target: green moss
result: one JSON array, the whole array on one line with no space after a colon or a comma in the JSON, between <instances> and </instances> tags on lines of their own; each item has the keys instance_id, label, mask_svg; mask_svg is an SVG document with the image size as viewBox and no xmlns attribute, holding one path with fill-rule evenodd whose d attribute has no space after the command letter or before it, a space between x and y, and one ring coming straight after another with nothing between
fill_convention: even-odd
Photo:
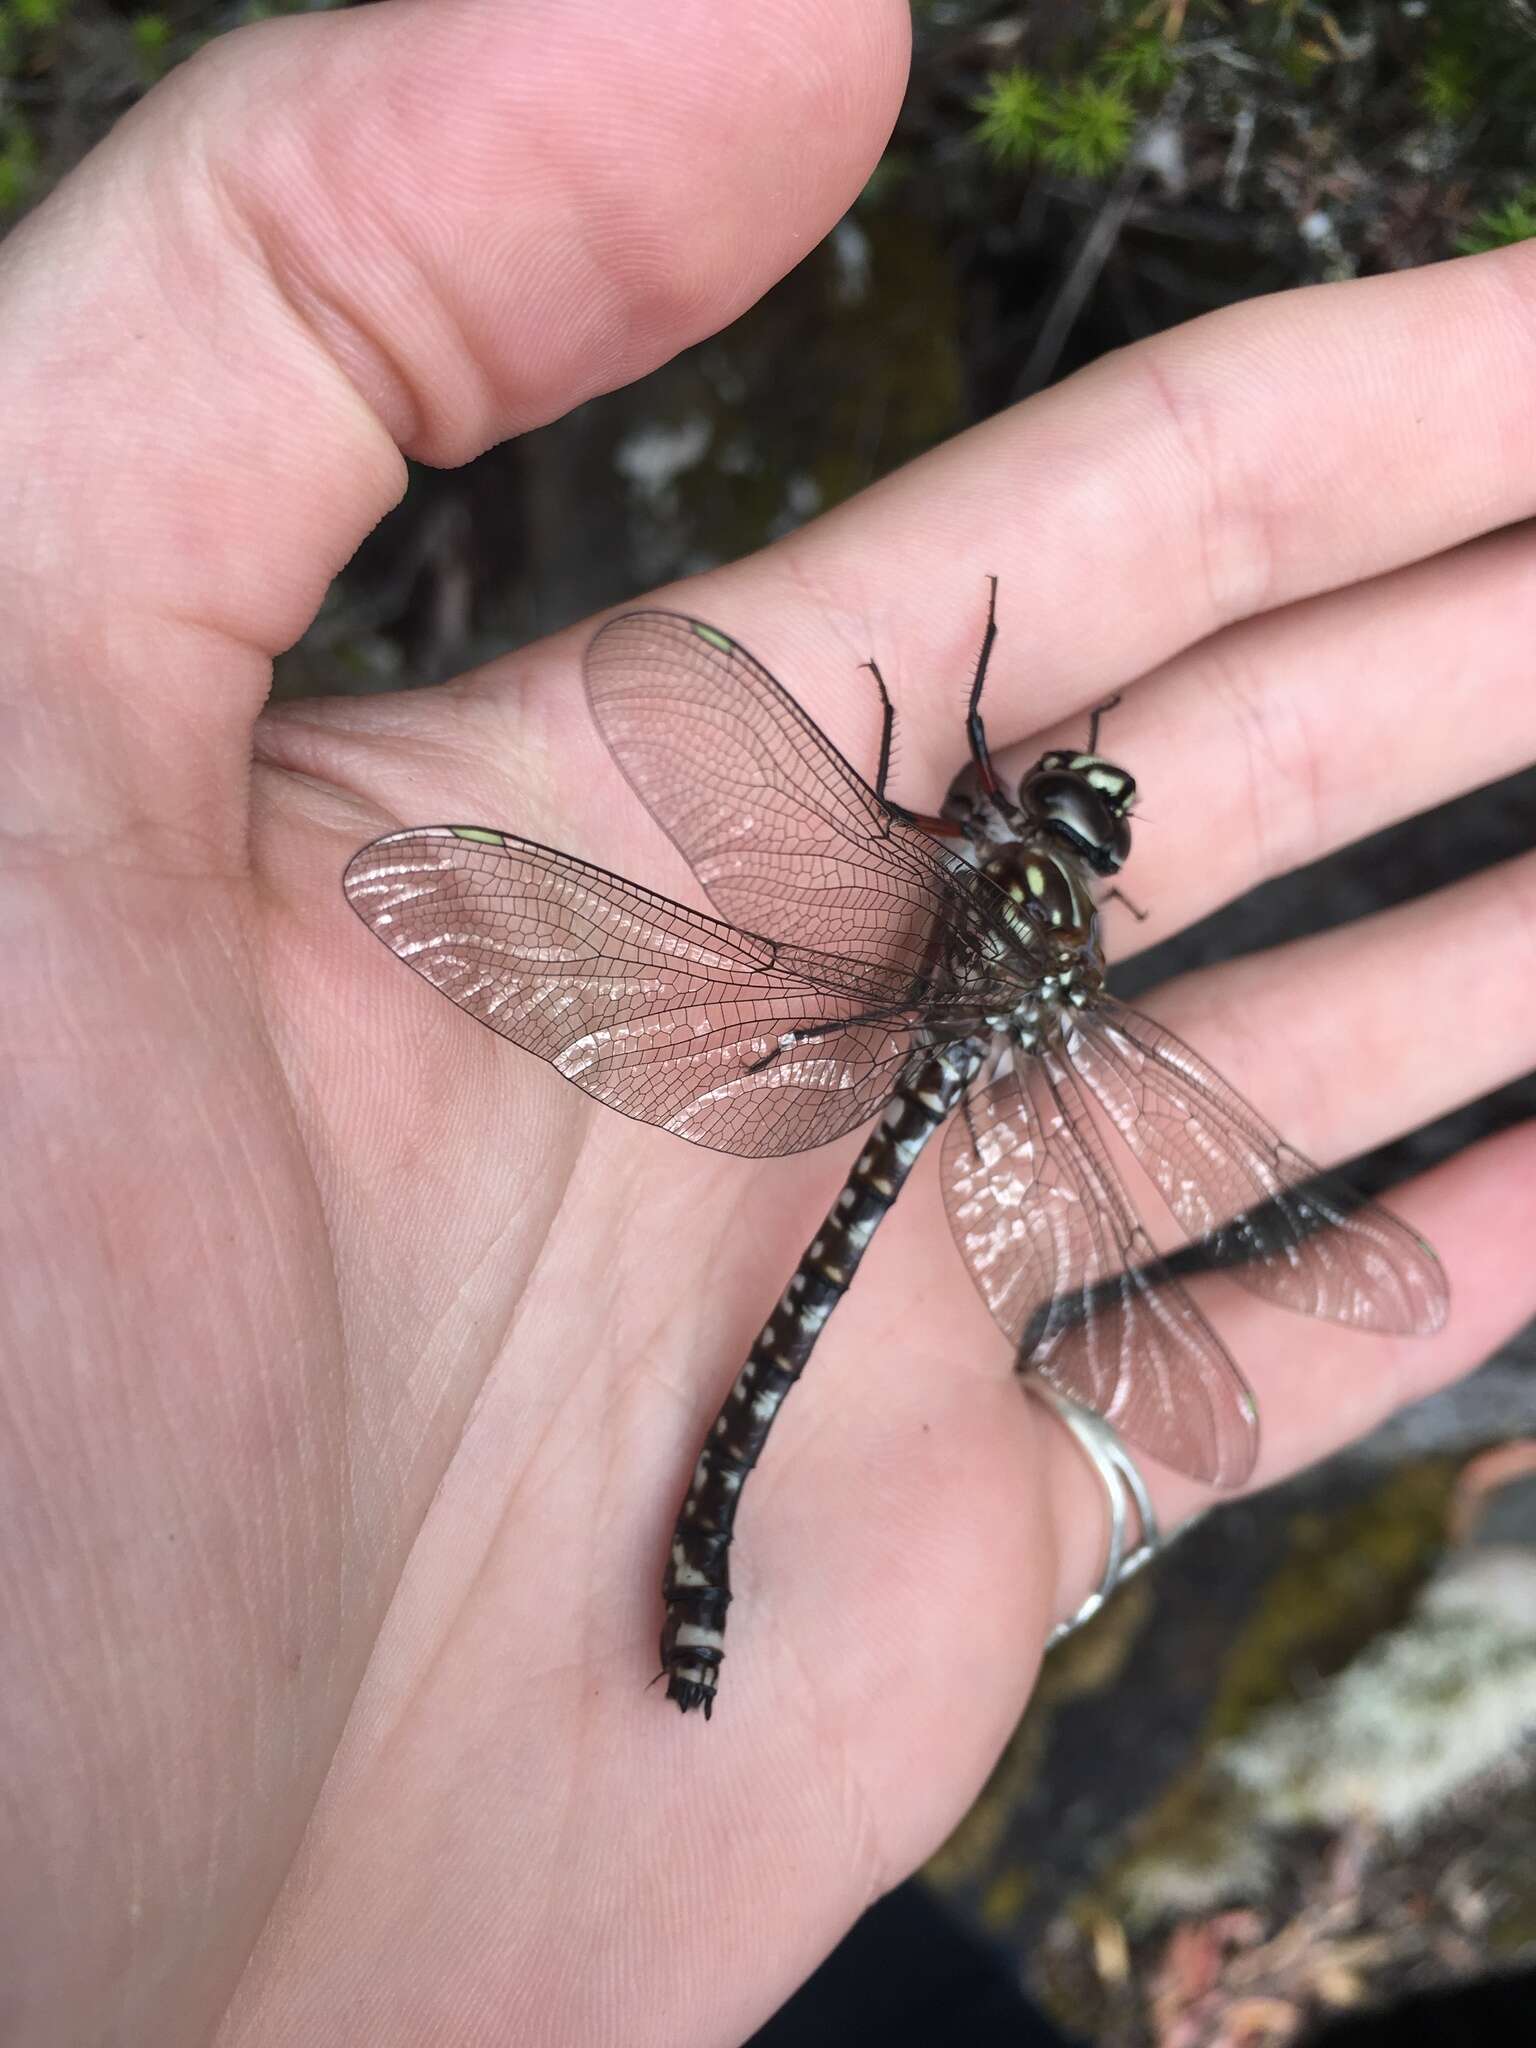
<instances>
[{"instance_id":1,"label":"green moss","mask_svg":"<svg viewBox=\"0 0 1536 2048\"><path fill-rule=\"evenodd\" d=\"M1100 1883L1076 1902L1076 1912L1144 1925L1171 1909L1201 1910L1207 1900L1259 1890L1267 1878L1266 1853L1252 1826L1254 1795L1209 1764L1219 1747L1245 1732L1267 1708L1295 1697L1299 1684L1341 1670L1367 1644L1401 1620L1441 1555L1456 1466L1449 1460L1427 1460L1392 1473L1370 1496L1328 1513L1301 1515L1291 1524L1288 1546L1216 1676L1196 1753L1136 1824ZM1048 1658L1030 1713L979 1802L931 1867L941 1884L984 1883L986 1896L1020 1867L1003 1862L1009 1817L1037 1773L1055 1713L1071 1710L1072 1695L1107 1684L1141 1628L1145 1582L1138 1580L1098 1620Z\"/></svg>"},{"instance_id":2,"label":"green moss","mask_svg":"<svg viewBox=\"0 0 1536 2048\"><path fill-rule=\"evenodd\" d=\"M57 27L69 11L69 0L7 0L8 11L21 28L41 32Z\"/></svg>"},{"instance_id":3,"label":"green moss","mask_svg":"<svg viewBox=\"0 0 1536 2048\"><path fill-rule=\"evenodd\" d=\"M1127 1846L1080 1908L1087 1913L1110 1911L1134 1924L1158 1918L1157 1906L1187 1884L1193 1892L1206 1879L1220 1892L1225 1881L1263 1878L1249 1818L1254 1800L1243 1788L1207 1766L1220 1745L1245 1732L1265 1709L1293 1697L1302 1676L1312 1681L1342 1668L1362 1647L1403 1618L1440 1556L1457 1467L1452 1461L1436 1459L1401 1468L1368 1498L1331 1513L1299 1517L1291 1527L1291 1552L1269 1579L1251 1620L1236 1641L1217 1682L1198 1753L1137 1825Z\"/></svg>"},{"instance_id":4,"label":"green moss","mask_svg":"<svg viewBox=\"0 0 1536 2048\"><path fill-rule=\"evenodd\" d=\"M1292 1527L1292 1555L1272 1577L1250 1625L1243 1631L1225 1670L1209 1725L1213 1742L1242 1733L1261 1709L1290 1696L1299 1673L1326 1674L1341 1668L1367 1641L1402 1617L1439 1556L1456 1468L1450 1460L1428 1460L1396 1471L1375 1494L1336 1513L1301 1517Z\"/></svg>"},{"instance_id":5,"label":"green moss","mask_svg":"<svg viewBox=\"0 0 1536 2048\"><path fill-rule=\"evenodd\" d=\"M28 199L36 180L38 169L38 152L31 128L19 113L12 113L0 123L0 214L14 212Z\"/></svg>"},{"instance_id":6,"label":"green moss","mask_svg":"<svg viewBox=\"0 0 1536 2048\"><path fill-rule=\"evenodd\" d=\"M1526 238L1531 232L1529 205L1500 195L1528 166L1532 109L1536 104L1536 41L1528 0L1440 0L1412 12L1383 0L1218 0L1105 1L1048 30L1026 24L1022 46L1031 62L992 74L973 106L980 118L971 136L998 167L1015 173L1037 165L1078 178L1103 179L1127 158L1138 124L1159 110L1176 78L1185 82L1178 118L1198 133L1200 151L1218 154L1224 131L1240 111L1248 131L1242 152L1258 162L1269 143L1299 158L1313 188L1338 175L1345 268L1378 267L1392 231L1405 223L1418 256L1448 253L1468 194L1482 211L1461 246L1470 250ZM1416 188L1427 153L1435 159L1444 226L1437 248L1423 234L1423 215L1437 204Z\"/></svg>"},{"instance_id":7,"label":"green moss","mask_svg":"<svg viewBox=\"0 0 1536 2048\"><path fill-rule=\"evenodd\" d=\"M1116 168L1129 150L1137 112L1120 84L1086 78L1051 86L1026 69L1017 68L993 76L986 91L973 104L983 117L973 132L975 139L999 165L1016 166L1038 159L1071 176L1100 177Z\"/></svg>"},{"instance_id":8,"label":"green moss","mask_svg":"<svg viewBox=\"0 0 1536 2048\"><path fill-rule=\"evenodd\" d=\"M1466 51L1451 48L1433 49L1425 58L1419 74L1418 95L1421 104L1432 119L1448 124L1462 121L1472 113L1477 101L1476 69Z\"/></svg>"},{"instance_id":9,"label":"green moss","mask_svg":"<svg viewBox=\"0 0 1536 2048\"><path fill-rule=\"evenodd\" d=\"M1468 231L1459 238L1458 247L1462 253L1476 253L1519 242L1536 235L1536 185L1529 185L1501 204L1489 209L1477 217Z\"/></svg>"},{"instance_id":10,"label":"green moss","mask_svg":"<svg viewBox=\"0 0 1536 2048\"><path fill-rule=\"evenodd\" d=\"M974 110L983 117L974 131L974 138L1000 166L1028 163L1038 155L1052 132L1053 94L1033 72L1017 66L1009 71L993 74L984 93L973 102Z\"/></svg>"},{"instance_id":11,"label":"green moss","mask_svg":"<svg viewBox=\"0 0 1536 2048\"><path fill-rule=\"evenodd\" d=\"M172 36L169 22L163 14L147 13L136 16L131 25L132 39L141 65L148 78L158 77L166 67L170 52Z\"/></svg>"},{"instance_id":12,"label":"green moss","mask_svg":"<svg viewBox=\"0 0 1536 2048\"><path fill-rule=\"evenodd\" d=\"M1098 60L1097 68L1102 78L1123 93L1142 100L1166 93L1178 72L1177 48L1162 34L1142 33L1111 43Z\"/></svg>"},{"instance_id":13,"label":"green moss","mask_svg":"<svg viewBox=\"0 0 1536 2048\"><path fill-rule=\"evenodd\" d=\"M1128 152L1134 128L1135 110L1123 92L1115 85L1086 81L1058 92L1053 112L1053 133L1044 141L1042 153L1046 161L1063 172L1086 177L1101 177L1118 167Z\"/></svg>"}]
</instances>

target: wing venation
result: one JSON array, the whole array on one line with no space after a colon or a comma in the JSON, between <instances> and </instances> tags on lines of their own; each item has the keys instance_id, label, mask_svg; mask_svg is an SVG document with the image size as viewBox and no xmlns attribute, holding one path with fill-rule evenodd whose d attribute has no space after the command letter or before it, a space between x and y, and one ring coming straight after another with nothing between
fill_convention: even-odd
<instances>
[{"instance_id":1,"label":"wing venation","mask_svg":"<svg viewBox=\"0 0 1536 2048\"><path fill-rule=\"evenodd\" d=\"M619 616L593 636L583 669L593 717L629 782L681 852L720 914L747 929L919 977L931 971L943 937L979 948L996 919L989 882L879 798L765 667L719 630L680 614L648 609Z\"/></svg>"},{"instance_id":2,"label":"wing venation","mask_svg":"<svg viewBox=\"0 0 1536 2048\"><path fill-rule=\"evenodd\" d=\"M1029 1057L971 1099L969 1117L957 1116L947 1136L943 1162L946 1202L958 1246L991 1312L1019 1354L1019 1369L1036 1371L1058 1390L1102 1416L1130 1442L1160 1462L1209 1484L1237 1486L1251 1473L1257 1452L1257 1421L1251 1396L1220 1338L1160 1257L1130 1205L1070 1068L1056 1053Z\"/></svg>"},{"instance_id":3,"label":"wing venation","mask_svg":"<svg viewBox=\"0 0 1536 2048\"><path fill-rule=\"evenodd\" d=\"M1392 1212L1358 1195L1340 1175L1319 1168L1283 1141L1264 1119L1192 1049L1152 1019L1118 1002L1107 1001L1075 1022L1067 1042L1073 1063L1202 1255L1257 1295L1295 1312L1378 1332L1429 1334L1443 1326L1449 1303L1444 1271L1430 1247Z\"/></svg>"},{"instance_id":4,"label":"wing venation","mask_svg":"<svg viewBox=\"0 0 1536 2048\"><path fill-rule=\"evenodd\" d=\"M346 868L344 890L359 916L392 951L455 1004L492 1030L542 1059L609 1107L712 1149L759 1157L792 1153L827 1142L866 1122L885 1101L912 1043L911 983L902 971L865 960L848 961L772 941L698 913L556 851L483 828L443 827L397 831L362 849Z\"/></svg>"}]
</instances>

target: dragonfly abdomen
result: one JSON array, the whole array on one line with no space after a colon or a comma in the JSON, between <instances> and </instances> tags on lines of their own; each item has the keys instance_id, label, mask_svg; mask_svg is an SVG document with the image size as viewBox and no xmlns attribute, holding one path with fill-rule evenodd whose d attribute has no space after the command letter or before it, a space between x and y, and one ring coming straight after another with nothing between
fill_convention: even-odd
<instances>
[{"instance_id":1,"label":"dragonfly abdomen","mask_svg":"<svg viewBox=\"0 0 1536 2048\"><path fill-rule=\"evenodd\" d=\"M906 1069L834 1204L752 1347L706 1440L675 1527L663 1591L667 1612L660 1645L669 1696L685 1711L701 1706L708 1719L724 1654L723 1640L729 1596L728 1554L741 1487L761 1454L779 1407L805 1367L825 1323L847 1288L869 1242L927 1141L954 1110L984 1055L981 1041L959 1040L925 1051Z\"/></svg>"}]
</instances>

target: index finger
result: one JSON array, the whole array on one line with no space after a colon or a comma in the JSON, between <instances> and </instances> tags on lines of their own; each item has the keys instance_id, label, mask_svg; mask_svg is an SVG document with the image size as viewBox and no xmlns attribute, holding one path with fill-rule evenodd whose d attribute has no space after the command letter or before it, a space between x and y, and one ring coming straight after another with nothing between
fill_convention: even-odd
<instances>
[{"instance_id":1,"label":"index finger","mask_svg":"<svg viewBox=\"0 0 1536 2048\"><path fill-rule=\"evenodd\" d=\"M996 745L1023 738L1130 681L1233 620L1385 572L1531 514L1536 501L1536 246L1523 245L1394 276L1298 290L1223 310L1124 350L946 444L778 546L828 611L843 611L847 643L873 637L922 770L909 801L932 802L953 772L963 696L985 612L985 574L998 573L1003 640L988 680L988 726ZM772 636L827 673L826 624L774 614ZM763 577L742 576L740 609L724 614L751 644L769 641Z\"/></svg>"}]
</instances>

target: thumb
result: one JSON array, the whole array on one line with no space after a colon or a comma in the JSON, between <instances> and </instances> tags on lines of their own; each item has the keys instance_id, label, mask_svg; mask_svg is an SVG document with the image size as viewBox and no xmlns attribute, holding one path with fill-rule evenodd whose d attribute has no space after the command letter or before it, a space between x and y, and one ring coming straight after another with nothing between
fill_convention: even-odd
<instances>
[{"instance_id":1,"label":"thumb","mask_svg":"<svg viewBox=\"0 0 1536 2048\"><path fill-rule=\"evenodd\" d=\"M108 831L171 825L177 843L239 855L250 724L266 692L268 657L300 634L334 572L403 488L401 451L446 464L631 378L729 320L793 264L851 201L883 145L903 86L908 10L896 0L778 0L735 11L692 0L533 0L514 9L477 0L392 0L363 10L264 24L225 38L169 79L9 242L0 265L0 342L9 374L0 445L0 621L23 692L28 745L5 801L12 829L52 829L72 815Z\"/></svg>"}]
</instances>

